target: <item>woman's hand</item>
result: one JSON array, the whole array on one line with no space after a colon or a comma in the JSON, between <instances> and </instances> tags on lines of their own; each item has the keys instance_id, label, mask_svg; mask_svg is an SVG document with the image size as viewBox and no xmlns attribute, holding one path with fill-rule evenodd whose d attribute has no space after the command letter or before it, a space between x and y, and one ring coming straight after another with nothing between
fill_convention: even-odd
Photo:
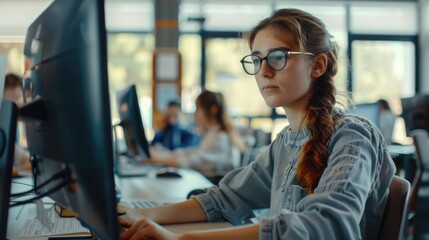
<instances>
[{"instance_id":1,"label":"woman's hand","mask_svg":"<svg viewBox=\"0 0 429 240\"><path fill-rule=\"evenodd\" d=\"M120 236L120 240L137 239L145 239L166 240L177 240L178 236L162 227L149 219L144 217L134 224Z\"/></svg>"},{"instance_id":2,"label":"woman's hand","mask_svg":"<svg viewBox=\"0 0 429 240\"><path fill-rule=\"evenodd\" d=\"M144 216L139 209L135 209L119 204L117 207L118 217L118 221L120 226L125 228L129 228L141 219L145 217Z\"/></svg>"}]
</instances>

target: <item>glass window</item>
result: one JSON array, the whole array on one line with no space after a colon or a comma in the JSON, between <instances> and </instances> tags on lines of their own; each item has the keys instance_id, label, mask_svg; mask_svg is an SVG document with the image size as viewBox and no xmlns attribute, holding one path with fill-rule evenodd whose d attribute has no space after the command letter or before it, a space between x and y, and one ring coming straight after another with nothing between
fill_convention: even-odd
<instances>
[{"instance_id":1,"label":"glass window","mask_svg":"<svg viewBox=\"0 0 429 240\"><path fill-rule=\"evenodd\" d=\"M109 82L109 87L112 97L111 102L113 122L118 122L118 116L116 102L115 92L131 84L136 84L138 97L139 96L141 112L148 139L152 139L153 135L152 128L152 54L154 50L154 36L149 34L108 33L108 60Z\"/></svg>"},{"instance_id":2,"label":"glass window","mask_svg":"<svg viewBox=\"0 0 429 240\"><path fill-rule=\"evenodd\" d=\"M14 73L21 76L23 74L24 70L24 62L23 49L24 45L23 42L0 42L0 54L6 56L7 65L6 66L6 72L9 73L9 72Z\"/></svg>"},{"instance_id":3,"label":"glass window","mask_svg":"<svg viewBox=\"0 0 429 240\"><path fill-rule=\"evenodd\" d=\"M403 3L405 2L397 3L390 2L382 3L372 3L368 2L362 3L355 2L350 6L351 22L350 31L354 33L377 34L405 34L414 35L418 33L417 15L417 6L415 2L409 3Z\"/></svg>"},{"instance_id":4,"label":"glass window","mask_svg":"<svg viewBox=\"0 0 429 240\"><path fill-rule=\"evenodd\" d=\"M398 100L402 97L409 97L415 95L415 46L412 42L394 41L363 41L357 40L352 42L352 58L353 69L352 73L353 83L353 100L358 103L375 101L383 97L399 104L391 107L398 113L401 111Z\"/></svg>"}]
</instances>

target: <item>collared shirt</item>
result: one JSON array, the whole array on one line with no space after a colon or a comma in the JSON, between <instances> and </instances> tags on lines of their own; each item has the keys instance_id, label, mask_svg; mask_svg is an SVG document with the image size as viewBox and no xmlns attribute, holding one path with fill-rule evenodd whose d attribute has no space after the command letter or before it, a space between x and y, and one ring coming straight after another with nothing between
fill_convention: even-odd
<instances>
[{"instance_id":1,"label":"collared shirt","mask_svg":"<svg viewBox=\"0 0 429 240\"><path fill-rule=\"evenodd\" d=\"M200 203L206 212L209 221L227 220L236 225L241 224L247 219L253 216L252 209L270 208L268 216L261 218L259 222L259 239L377 239L380 225L387 199L389 185L395 170L394 164L387 150L386 143L375 125L357 116L348 115L341 112L341 116L328 144L330 155L327 161L327 165L313 194L307 194L307 190L297 183L296 168L298 164L297 157L298 150L306 143L310 136L310 132L305 128L297 132L292 131L288 126L280 132L270 146L258 156L254 162L246 167L233 170L219 183L219 187L212 188L205 194L193 196Z\"/></svg>"}]
</instances>

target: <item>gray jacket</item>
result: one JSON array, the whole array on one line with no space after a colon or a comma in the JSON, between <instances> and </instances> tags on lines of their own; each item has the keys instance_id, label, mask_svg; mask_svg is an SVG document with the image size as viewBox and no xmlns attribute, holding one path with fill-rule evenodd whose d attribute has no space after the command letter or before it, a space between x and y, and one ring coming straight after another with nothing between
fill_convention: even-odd
<instances>
[{"instance_id":1,"label":"gray jacket","mask_svg":"<svg viewBox=\"0 0 429 240\"><path fill-rule=\"evenodd\" d=\"M310 134L307 128L297 132L291 131L289 127L283 129L269 147L258 156L254 162L247 167L236 169L227 174L217 187L211 189L205 194L195 196L206 212L209 221L227 220L236 225L242 224L247 219L254 216L251 209L269 208L269 215L260 219L259 224L259 239L376 239L378 234L384 209L387 201L388 188L395 170L395 166L387 150L385 141L376 127L365 119L340 112L342 116L328 144L330 155L328 159L328 164L313 194L307 194L306 190L298 185L296 176L297 158L297 152L309 138Z\"/></svg>"}]
</instances>

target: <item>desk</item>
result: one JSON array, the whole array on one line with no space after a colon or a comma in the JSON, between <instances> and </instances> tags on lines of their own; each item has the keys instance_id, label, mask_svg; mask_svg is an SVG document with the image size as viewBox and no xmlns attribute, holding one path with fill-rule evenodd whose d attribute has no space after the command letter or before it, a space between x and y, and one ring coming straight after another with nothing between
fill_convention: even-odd
<instances>
[{"instance_id":1,"label":"desk","mask_svg":"<svg viewBox=\"0 0 429 240\"><path fill-rule=\"evenodd\" d=\"M115 182L117 186L121 191L123 200L144 199L165 202L173 202L185 200L189 191L199 188L207 188L214 185L201 174L193 170L180 169L179 172L182 176L182 178L157 178L154 171L143 177L115 177Z\"/></svg>"},{"instance_id":2,"label":"desk","mask_svg":"<svg viewBox=\"0 0 429 240\"><path fill-rule=\"evenodd\" d=\"M115 182L117 186L121 191L123 200L151 200L165 202L172 202L185 200L188 193L197 188L207 188L214 185L201 174L195 171L191 170L180 169L179 171L183 178L157 178L154 171L150 173L146 176L142 177L119 177L115 176ZM35 218L36 214L35 204L27 204L27 205L11 208L9 212L9 222L7 235L9 239L18 239L19 233L19 227L12 228L11 225L20 225L22 227L27 219ZM228 223L191 223L187 224L169 225L165 228L178 233L197 229L200 230L218 228L232 226ZM12 192L19 192L27 190L29 188L22 185L12 184ZM32 185L32 178L21 178L13 181L18 181L23 183ZM47 204L47 208L54 203L48 199Z\"/></svg>"}]
</instances>

